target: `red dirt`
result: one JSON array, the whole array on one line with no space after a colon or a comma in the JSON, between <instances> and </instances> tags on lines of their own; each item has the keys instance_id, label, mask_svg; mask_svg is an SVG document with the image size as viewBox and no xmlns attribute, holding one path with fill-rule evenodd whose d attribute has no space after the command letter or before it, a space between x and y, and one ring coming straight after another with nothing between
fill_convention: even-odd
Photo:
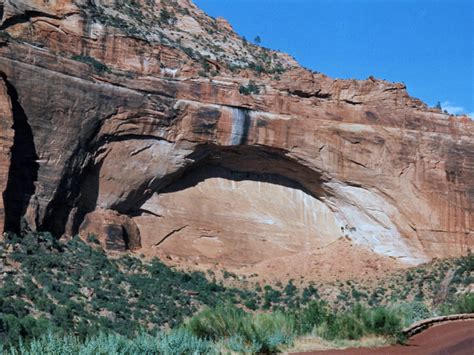
<instances>
[{"instance_id":1,"label":"red dirt","mask_svg":"<svg viewBox=\"0 0 474 355\"><path fill-rule=\"evenodd\" d=\"M434 326L410 339L407 345L397 345L379 348L353 348L341 350L317 351L304 353L305 355L318 354L335 354L339 355L344 354L349 355L382 354L399 355L397 354L424 355L439 355L443 354L450 355L474 355L474 320L467 320L465 321L455 321Z\"/></svg>"},{"instance_id":2,"label":"red dirt","mask_svg":"<svg viewBox=\"0 0 474 355\"><path fill-rule=\"evenodd\" d=\"M309 281L319 282L324 281L366 279L384 276L410 266L402 264L393 258L378 255L345 239L340 239L327 246L311 251L297 253L293 255L271 258L246 267L232 267L225 264L225 260L220 264L212 264L191 262L185 258L168 258L163 254L159 258L169 266L175 266L183 270L199 270L205 272L212 269L218 275L218 271L223 269L241 276L245 276L253 282L268 284L274 284L279 281L285 283L291 280L297 280L304 279L305 283ZM334 260L344 260L344 262L334 262Z\"/></svg>"}]
</instances>

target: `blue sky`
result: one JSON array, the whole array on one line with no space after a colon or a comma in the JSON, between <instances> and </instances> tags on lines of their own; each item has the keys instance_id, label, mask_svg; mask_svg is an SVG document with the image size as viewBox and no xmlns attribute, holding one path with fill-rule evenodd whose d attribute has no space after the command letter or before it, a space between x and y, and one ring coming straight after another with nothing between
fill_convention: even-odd
<instances>
[{"instance_id":1,"label":"blue sky","mask_svg":"<svg viewBox=\"0 0 474 355\"><path fill-rule=\"evenodd\" d=\"M322 72L334 78L349 78L364 79L371 75L381 79L405 83L410 94L433 106L440 100L446 110L456 114L474 112L474 66L473 59L474 9L473 0L193 0L197 5L213 17L221 16L226 18L238 33L251 40L260 35L263 46L284 51L292 55L305 67Z\"/></svg>"}]
</instances>

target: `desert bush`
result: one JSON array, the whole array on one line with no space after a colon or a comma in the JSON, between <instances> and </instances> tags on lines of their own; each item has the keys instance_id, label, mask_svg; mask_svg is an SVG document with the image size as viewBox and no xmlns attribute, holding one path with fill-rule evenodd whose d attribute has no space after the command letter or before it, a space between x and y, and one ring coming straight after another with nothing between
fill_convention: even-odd
<instances>
[{"instance_id":1,"label":"desert bush","mask_svg":"<svg viewBox=\"0 0 474 355\"><path fill-rule=\"evenodd\" d=\"M440 313L447 315L449 314L470 313L474 313L474 294L465 294L463 295L456 296L452 298L445 304L440 306Z\"/></svg>"},{"instance_id":2,"label":"desert bush","mask_svg":"<svg viewBox=\"0 0 474 355\"><path fill-rule=\"evenodd\" d=\"M277 312L266 314L254 314L246 313L242 310L233 306L222 306L215 309L208 309L196 315L188 322L187 327L193 334L201 338L207 338L217 341L224 340L224 343L230 350L242 352L272 353L277 352L282 345L290 344L296 334L295 329L295 320L291 315L281 312Z\"/></svg>"},{"instance_id":3,"label":"desert bush","mask_svg":"<svg viewBox=\"0 0 474 355\"><path fill-rule=\"evenodd\" d=\"M240 332L243 326L242 321L245 314L242 310L235 307L227 306L226 307L222 306L215 309L207 309L196 315L188 322L187 327L196 336L203 338L217 339L229 337Z\"/></svg>"},{"instance_id":4,"label":"desert bush","mask_svg":"<svg viewBox=\"0 0 474 355\"><path fill-rule=\"evenodd\" d=\"M110 68L109 68L103 63L94 58L89 56L79 55L74 55L71 59L85 63L92 66L98 73L103 74L109 72L110 72Z\"/></svg>"},{"instance_id":5,"label":"desert bush","mask_svg":"<svg viewBox=\"0 0 474 355\"><path fill-rule=\"evenodd\" d=\"M68 334L75 334L77 338L67 338L67 346L75 346L79 349L103 349L108 346L118 353L133 349L142 353L165 352L178 344L190 344L198 349L207 349L215 344L237 352L277 352L298 336L313 333L329 340L356 339L370 334L396 338L402 325L431 316L432 312L420 301L391 308L369 308L351 303L356 299L376 305L387 304L388 297L382 297L386 288L393 298L395 288L385 284L372 288L368 294L354 282L340 283L341 295L335 307L321 301L317 290L312 283L301 291L292 283L260 286L256 283L254 289L239 289L223 286L222 282L209 281L203 272L182 272L169 268L157 259L147 263L131 255L111 259L95 243L88 244L77 237L67 241L58 241L49 234L28 232L20 237L8 235L0 249L5 251L3 258L7 264L17 261L18 269L4 277L0 286L0 342L19 350L19 338L23 339L22 347L29 347L31 339L36 339L33 346L43 346L41 341L46 342L44 334L50 331L58 342ZM452 293L447 304L440 308L440 313L461 313L474 311L474 296L458 296ZM472 274L472 255L449 263L447 269L456 267L459 282L465 283ZM167 333L159 333L158 337L140 333L145 326L152 333L164 327L182 327L185 319L190 319L183 328ZM421 272L412 272L414 279L406 285L417 285L421 280ZM405 286L405 292L411 296L418 291L418 287ZM423 303L427 300L429 291L424 288ZM194 316L195 312L204 306L209 308ZM223 306L226 302L245 307ZM405 274L400 274L399 281L405 281ZM256 314L263 309L272 313ZM450 284L456 291L458 284ZM237 278L229 273L224 276Z\"/></svg>"},{"instance_id":6,"label":"desert bush","mask_svg":"<svg viewBox=\"0 0 474 355\"><path fill-rule=\"evenodd\" d=\"M212 342L197 337L187 330L182 328L180 329L174 330L169 333L164 333L159 337L158 348L159 353L164 355L185 354L219 354L215 346Z\"/></svg>"},{"instance_id":7,"label":"desert bush","mask_svg":"<svg viewBox=\"0 0 474 355\"><path fill-rule=\"evenodd\" d=\"M306 334L312 332L326 339L334 340L335 339L358 339L366 335L375 334L393 337L397 337L400 332L402 327L401 320L394 312L384 308L367 309L359 304L346 311L335 311L330 309L326 303L313 301L307 307L300 310L297 315L299 334Z\"/></svg>"},{"instance_id":8,"label":"desert bush","mask_svg":"<svg viewBox=\"0 0 474 355\"><path fill-rule=\"evenodd\" d=\"M306 334L312 332L314 328L319 326L328 319L330 315L330 311L328 306L325 302L321 301L311 301L309 305L300 312L298 318L299 320L298 325L300 334Z\"/></svg>"},{"instance_id":9,"label":"desert bush","mask_svg":"<svg viewBox=\"0 0 474 355\"><path fill-rule=\"evenodd\" d=\"M430 318L433 314L424 303L416 301L409 303L403 303L394 308L398 311L403 319L405 327L406 326L410 325L420 320Z\"/></svg>"},{"instance_id":10,"label":"desert bush","mask_svg":"<svg viewBox=\"0 0 474 355\"><path fill-rule=\"evenodd\" d=\"M327 327L325 333L322 333L323 336L328 339L347 339L352 340L359 339L368 333L367 325L363 321L353 313L347 312L334 317L332 322L328 322Z\"/></svg>"},{"instance_id":11,"label":"desert bush","mask_svg":"<svg viewBox=\"0 0 474 355\"><path fill-rule=\"evenodd\" d=\"M247 86L241 85L239 88L239 93L243 95L261 94L260 93L260 88L254 81L250 80Z\"/></svg>"},{"instance_id":12,"label":"desert bush","mask_svg":"<svg viewBox=\"0 0 474 355\"><path fill-rule=\"evenodd\" d=\"M143 333L134 338L129 338L115 334L109 334L101 333L95 336L82 340L78 337L69 335L65 336L54 335L51 333L32 340L27 343L21 342L16 346L4 347L1 355L5 351L12 355L20 354L25 355L47 354L52 355L75 354L85 355L108 354L124 355L147 354L165 355L180 354L218 354L216 347L212 342L197 338L187 331L183 329L178 329L165 333L160 333L155 336Z\"/></svg>"},{"instance_id":13,"label":"desert bush","mask_svg":"<svg viewBox=\"0 0 474 355\"><path fill-rule=\"evenodd\" d=\"M402 324L401 319L394 311L381 307L379 307L372 311L370 328L375 334L379 334L389 336L396 336L402 330Z\"/></svg>"}]
</instances>

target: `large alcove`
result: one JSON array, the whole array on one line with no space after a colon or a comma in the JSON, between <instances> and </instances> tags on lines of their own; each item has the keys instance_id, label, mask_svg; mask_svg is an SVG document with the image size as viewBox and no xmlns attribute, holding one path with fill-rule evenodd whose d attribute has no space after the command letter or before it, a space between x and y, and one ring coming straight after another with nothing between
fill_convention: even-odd
<instances>
[{"instance_id":1,"label":"large alcove","mask_svg":"<svg viewBox=\"0 0 474 355\"><path fill-rule=\"evenodd\" d=\"M165 188L152 194L141 206L134 220L140 230L142 248L152 253L162 253L185 258L199 262L214 262L229 265L249 265L271 258L290 255L326 246L341 236L341 230L335 215L323 201L325 197L319 174L283 156L268 150L240 146L223 148L209 147L196 154L201 154L196 163Z\"/></svg>"},{"instance_id":2,"label":"large alcove","mask_svg":"<svg viewBox=\"0 0 474 355\"><path fill-rule=\"evenodd\" d=\"M325 252L343 241L384 257L390 257L411 264L419 263L424 257L418 250L417 239L403 237L408 229L394 206L375 190L342 182L288 155L284 151L262 146L220 146L209 144L188 148L167 142L148 139L109 143L94 179L86 179L89 187L94 185L97 198L83 200L89 212L81 225L81 234L93 233L105 236L109 244L121 237L109 233L112 227L119 231L126 227L122 237L133 240L133 249L146 255L198 264L218 264L225 267L246 267L268 261Z\"/></svg>"},{"instance_id":3,"label":"large alcove","mask_svg":"<svg viewBox=\"0 0 474 355\"><path fill-rule=\"evenodd\" d=\"M156 249L174 255L190 258L197 261L212 261L246 265L258 262L269 258L288 255L314 249L329 244L341 235L334 215L325 204L303 189L299 184L280 175L236 172L220 167L206 165L194 170L159 194L154 194L142 207L143 213L134 219L140 229L142 245L145 249Z\"/></svg>"}]
</instances>

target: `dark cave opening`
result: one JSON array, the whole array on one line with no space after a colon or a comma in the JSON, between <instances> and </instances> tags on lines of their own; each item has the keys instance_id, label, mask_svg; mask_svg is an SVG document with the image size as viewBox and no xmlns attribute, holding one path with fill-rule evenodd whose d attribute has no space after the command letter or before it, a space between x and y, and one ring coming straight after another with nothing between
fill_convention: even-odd
<instances>
[{"instance_id":1,"label":"dark cave opening","mask_svg":"<svg viewBox=\"0 0 474 355\"><path fill-rule=\"evenodd\" d=\"M2 75L7 87L7 92L10 98L12 107L14 136L13 145L11 149L11 161L6 188L3 194L5 213L5 219L4 230L17 233L21 232L21 220L26 211L31 197L35 192L35 185L38 175L39 164L37 162L38 157L36 152L33 134L24 110L20 104L17 91L6 78Z\"/></svg>"}]
</instances>

